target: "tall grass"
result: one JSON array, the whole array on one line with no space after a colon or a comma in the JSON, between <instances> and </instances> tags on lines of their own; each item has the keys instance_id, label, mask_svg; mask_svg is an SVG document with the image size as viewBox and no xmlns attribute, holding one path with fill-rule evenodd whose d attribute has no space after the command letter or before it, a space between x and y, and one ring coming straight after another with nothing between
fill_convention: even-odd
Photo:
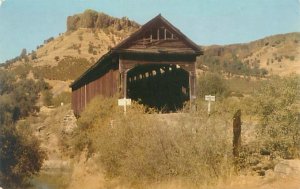
<instances>
[{"instance_id":1,"label":"tall grass","mask_svg":"<svg viewBox=\"0 0 300 189\"><path fill-rule=\"evenodd\" d=\"M121 108L116 106L116 99L105 99L99 96L90 103L78 121L78 127L74 137L75 151L79 152L87 147L90 154L97 154L97 160L104 170L106 176L110 178L121 178L131 183L148 182L157 182L176 179L184 180L190 183L198 184L202 183L212 183L221 178L225 178L232 174L231 149L231 141L224 121L212 118L208 118L207 114L197 113L187 114L185 113L166 115L156 113L148 114L143 106L134 103L128 110L126 116L124 116Z\"/></svg>"}]
</instances>

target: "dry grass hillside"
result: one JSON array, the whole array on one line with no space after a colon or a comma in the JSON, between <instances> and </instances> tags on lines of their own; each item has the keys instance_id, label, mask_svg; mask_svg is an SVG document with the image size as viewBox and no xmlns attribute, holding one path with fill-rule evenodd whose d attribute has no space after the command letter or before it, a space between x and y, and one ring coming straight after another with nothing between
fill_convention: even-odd
<instances>
[{"instance_id":1,"label":"dry grass hillside","mask_svg":"<svg viewBox=\"0 0 300 189\"><path fill-rule=\"evenodd\" d=\"M128 29L119 31L115 31L111 29L102 29L94 28L96 29L86 28L80 28L77 30L64 33L43 45L39 46L35 53L37 58L33 58L31 53L28 54L28 60L24 59L19 60L12 64L13 68L14 67L21 64L25 64L26 62L34 67L39 66L56 66L63 59L67 57L83 58L92 63L96 61L112 47L125 38L135 30L135 28Z\"/></svg>"},{"instance_id":2,"label":"dry grass hillside","mask_svg":"<svg viewBox=\"0 0 300 189\"><path fill-rule=\"evenodd\" d=\"M212 46L204 47L205 51L204 56L200 57L198 61L200 68L222 71L225 73L243 75L247 75L258 76L270 74L279 75L287 75L293 72L299 74L300 72L300 33L298 32L292 33L282 34L271 36L248 43L242 44L237 44L222 46ZM264 70L258 70L262 68Z\"/></svg>"},{"instance_id":3,"label":"dry grass hillside","mask_svg":"<svg viewBox=\"0 0 300 189\"><path fill-rule=\"evenodd\" d=\"M92 10L88 10L83 13L68 17L67 26L67 31L56 37L51 37L48 39L44 40L44 44L37 46L36 50L26 54L26 50L19 56L13 59L7 61L2 66L14 71L18 75L26 75L32 78L42 78L47 80L55 90L53 93L57 94L64 91L68 91L68 85L99 59L104 54L111 48L139 28L139 25L125 17L120 19L109 16L103 13L98 13Z\"/></svg>"}]
</instances>

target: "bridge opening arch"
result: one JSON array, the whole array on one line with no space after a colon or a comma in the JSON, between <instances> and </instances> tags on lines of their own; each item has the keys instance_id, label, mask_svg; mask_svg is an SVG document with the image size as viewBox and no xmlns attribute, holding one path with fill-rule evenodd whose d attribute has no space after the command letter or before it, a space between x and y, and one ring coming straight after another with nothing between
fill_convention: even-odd
<instances>
[{"instance_id":1,"label":"bridge opening arch","mask_svg":"<svg viewBox=\"0 0 300 189\"><path fill-rule=\"evenodd\" d=\"M189 100L190 98L189 73L178 65L174 64L147 64L143 65L138 65L127 71L127 98L131 98L131 99L147 106L151 108L154 108L162 112L173 112L183 108L185 102Z\"/></svg>"}]
</instances>

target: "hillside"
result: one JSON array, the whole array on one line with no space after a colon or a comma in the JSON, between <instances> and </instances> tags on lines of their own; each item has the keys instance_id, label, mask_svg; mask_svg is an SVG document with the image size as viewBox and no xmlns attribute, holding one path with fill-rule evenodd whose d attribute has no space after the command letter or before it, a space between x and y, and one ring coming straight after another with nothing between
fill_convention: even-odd
<instances>
[{"instance_id":1,"label":"hillside","mask_svg":"<svg viewBox=\"0 0 300 189\"><path fill-rule=\"evenodd\" d=\"M19 75L28 74L37 78L43 78L55 88L55 94L68 90L68 85L99 59L104 54L112 47L135 31L140 27L136 22L132 21L125 17L121 18L115 18L100 12L90 10L86 10L85 12L68 17L67 22L67 31L56 37L51 37L45 40L43 44L38 46L36 50L29 53L23 50L21 55L11 60L6 61L5 67L15 71ZM280 75L286 75L293 72L300 74L300 33L287 33L268 37L248 43L221 46L217 45L203 47L205 51L203 56L199 57L197 61L199 70L206 71L214 71L221 72L227 76L239 75L261 77L273 74Z\"/></svg>"},{"instance_id":2,"label":"hillside","mask_svg":"<svg viewBox=\"0 0 300 189\"><path fill-rule=\"evenodd\" d=\"M51 37L45 40L44 39L44 44L37 46L37 50L28 53L23 49L21 55L17 57L7 61L2 66L14 71L18 75L25 75L29 74L30 77L43 78L53 86L55 94L70 90L68 86L70 83L92 65L104 54L111 48L139 28L139 26L136 22L132 21L125 17L121 19L109 16L103 13L97 13L96 11L86 10L84 13L71 16L68 17L67 26L67 31L56 37Z\"/></svg>"},{"instance_id":3,"label":"hillside","mask_svg":"<svg viewBox=\"0 0 300 189\"><path fill-rule=\"evenodd\" d=\"M245 75L262 76L267 74L286 75L294 72L300 75L300 32L295 33L290 33L271 36L248 43L242 44L237 44L221 46L216 45L204 47L205 51L204 56L201 56L198 60L199 68L221 71L229 75L232 74Z\"/></svg>"}]
</instances>

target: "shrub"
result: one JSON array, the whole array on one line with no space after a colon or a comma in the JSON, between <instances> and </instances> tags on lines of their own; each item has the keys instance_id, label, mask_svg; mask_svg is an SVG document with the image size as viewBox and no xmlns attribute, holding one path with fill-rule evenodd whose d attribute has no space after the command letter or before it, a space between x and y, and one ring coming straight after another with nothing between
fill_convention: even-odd
<instances>
[{"instance_id":1,"label":"shrub","mask_svg":"<svg viewBox=\"0 0 300 189\"><path fill-rule=\"evenodd\" d=\"M59 59L59 56L55 56L54 59L57 61L59 61L60 57Z\"/></svg>"},{"instance_id":2,"label":"shrub","mask_svg":"<svg viewBox=\"0 0 300 189\"><path fill-rule=\"evenodd\" d=\"M260 119L260 126L258 131L259 137L262 141L263 148L267 149L275 154L277 154L284 158L290 158L299 157L300 147L300 126L299 128L300 121L300 117L297 104L300 98L300 81L299 76L291 75L292 76L281 78L275 77L265 83L261 88L256 94L254 98L255 102L256 112Z\"/></svg>"},{"instance_id":3,"label":"shrub","mask_svg":"<svg viewBox=\"0 0 300 189\"><path fill-rule=\"evenodd\" d=\"M225 81L224 80L219 74L213 73L206 73L204 76L200 77L197 83L197 94L198 94L200 98L202 98L206 95L207 95L226 96L228 93L228 86L227 86Z\"/></svg>"},{"instance_id":4,"label":"shrub","mask_svg":"<svg viewBox=\"0 0 300 189\"><path fill-rule=\"evenodd\" d=\"M27 54L27 51L24 47L21 52L20 57L21 59L25 58Z\"/></svg>"},{"instance_id":5,"label":"shrub","mask_svg":"<svg viewBox=\"0 0 300 189\"><path fill-rule=\"evenodd\" d=\"M49 90L46 90L42 91L43 100L43 104L46 106L50 106L53 105L53 95L51 91Z\"/></svg>"},{"instance_id":6,"label":"shrub","mask_svg":"<svg viewBox=\"0 0 300 189\"><path fill-rule=\"evenodd\" d=\"M71 103L71 93L69 92L63 92L59 94L53 98L53 105L56 107L60 106L62 104L60 103L67 104Z\"/></svg>"},{"instance_id":7,"label":"shrub","mask_svg":"<svg viewBox=\"0 0 300 189\"><path fill-rule=\"evenodd\" d=\"M99 97L91 101L83 113L78 121L78 127L73 138L74 147L77 152L81 152L83 148L88 148L89 154L97 153L98 160L105 172L106 176L111 178L120 177L125 179L132 183L144 181L159 181L178 178L188 180L194 183L209 183L220 177L225 178L231 172L231 146L226 134L226 130L215 121L209 121L205 113L203 117L202 111L196 114L182 114L178 117L174 117L175 121L169 122L168 119L160 118L159 114L146 114L146 108L140 105L134 103L128 109L126 116L123 115L122 109L116 105L116 99L107 99Z\"/></svg>"},{"instance_id":8,"label":"shrub","mask_svg":"<svg viewBox=\"0 0 300 189\"><path fill-rule=\"evenodd\" d=\"M93 54L93 50L94 52L93 48L94 48L93 44L90 43L89 45L88 52L91 54Z\"/></svg>"},{"instance_id":9,"label":"shrub","mask_svg":"<svg viewBox=\"0 0 300 189\"><path fill-rule=\"evenodd\" d=\"M0 184L6 188L16 188L20 187L23 188L29 178L39 171L45 158L45 153L40 148L38 140L28 131L28 127L17 129L16 123L20 118L24 118L37 110L36 104L41 87L44 86L37 82L25 78L21 80L17 80L15 75L6 70L2 70L0 76L1 89L0 92Z\"/></svg>"},{"instance_id":10,"label":"shrub","mask_svg":"<svg viewBox=\"0 0 300 189\"><path fill-rule=\"evenodd\" d=\"M0 178L1 186L8 188L13 188L23 186L27 183L29 178L38 173L42 166L43 161L45 160L46 156L45 152L41 150L38 140L32 135L28 135L28 133L25 135L20 132L16 130L15 126L11 125L12 126L1 126L0 129Z\"/></svg>"},{"instance_id":11,"label":"shrub","mask_svg":"<svg viewBox=\"0 0 300 189\"><path fill-rule=\"evenodd\" d=\"M32 61L33 60L37 59L37 56L36 51L32 51L31 56Z\"/></svg>"},{"instance_id":12,"label":"shrub","mask_svg":"<svg viewBox=\"0 0 300 189\"><path fill-rule=\"evenodd\" d=\"M14 68L13 71L15 74L16 75L20 77L21 79L25 79L29 73L32 67L31 65L27 64L21 64L23 65L19 65Z\"/></svg>"},{"instance_id":13,"label":"shrub","mask_svg":"<svg viewBox=\"0 0 300 189\"><path fill-rule=\"evenodd\" d=\"M57 66L47 66L33 67L32 70L35 76L35 77L39 78L40 77L49 79L60 80L64 80L64 81L78 78L84 71L90 67L90 62L87 60L83 58L65 57L59 61Z\"/></svg>"}]
</instances>

